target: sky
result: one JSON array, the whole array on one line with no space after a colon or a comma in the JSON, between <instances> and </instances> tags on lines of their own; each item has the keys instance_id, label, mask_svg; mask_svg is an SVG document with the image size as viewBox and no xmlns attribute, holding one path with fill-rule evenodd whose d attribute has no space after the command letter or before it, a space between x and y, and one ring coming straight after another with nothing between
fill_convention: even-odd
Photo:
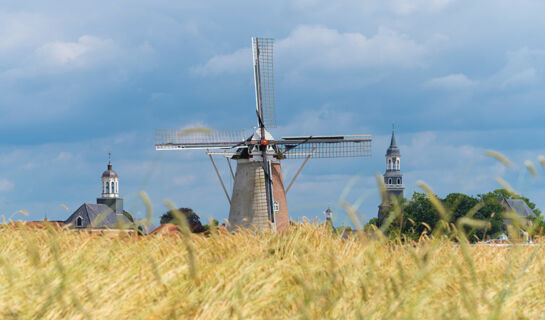
<instances>
[{"instance_id":1,"label":"sky","mask_svg":"<svg viewBox=\"0 0 545 320\"><path fill-rule=\"evenodd\" d=\"M270 131L276 137L291 135L367 134L373 135L373 155L369 158L345 159L311 159L287 196L291 219L323 219L322 212L331 205L336 226L351 223L339 204L340 199L357 206L362 222L376 216L380 199L375 175L385 172L385 155L394 121L407 197L422 191L417 181L425 181L440 197L455 191L475 195L500 187L495 177L500 177L545 210L545 173L536 159L545 153L545 107L545 41L544 1L377 0L337 1L316 0L236 1L60 1L3 2L0 7L0 217L17 220L65 219L84 202L93 203L100 194L100 178L112 148L112 163L120 178L120 192L125 200L125 209L140 219L146 215L140 192L145 191L153 202L155 224L166 209L163 201L170 200L177 206L193 208L205 222L209 217L222 221L228 217L228 204L212 166L204 151L154 151L154 129L202 126L220 130L249 129L256 125L251 52L251 36L275 38L275 94L279 127ZM282 163L285 180L289 182L303 161L287 160ZM488 150L500 151L515 164L509 168L484 153ZM219 169L229 189L233 185L225 160L217 159ZM529 161L537 168L538 176L532 178L525 165Z\"/></svg>"}]
</instances>

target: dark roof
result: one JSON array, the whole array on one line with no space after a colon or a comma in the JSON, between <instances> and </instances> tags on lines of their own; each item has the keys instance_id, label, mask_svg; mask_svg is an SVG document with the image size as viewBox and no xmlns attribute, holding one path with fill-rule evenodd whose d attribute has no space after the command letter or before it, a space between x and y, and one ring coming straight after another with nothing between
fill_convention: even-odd
<instances>
[{"instance_id":1,"label":"dark roof","mask_svg":"<svg viewBox=\"0 0 545 320\"><path fill-rule=\"evenodd\" d=\"M391 144L390 145L388 149L387 148L386 156L400 156L400 151L396 144L396 142L394 130L392 130Z\"/></svg>"},{"instance_id":2,"label":"dark roof","mask_svg":"<svg viewBox=\"0 0 545 320\"><path fill-rule=\"evenodd\" d=\"M116 172L112 170L112 165L110 164L108 164L107 170L103 172L102 177L105 178L118 178L118 176Z\"/></svg>"},{"instance_id":3,"label":"dark roof","mask_svg":"<svg viewBox=\"0 0 545 320\"><path fill-rule=\"evenodd\" d=\"M83 221L82 225L85 227L98 228L113 228L128 227L132 225L125 215L121 214L116 214L109 206L102 204L93 204L83 203L65 222L65 224L71 224L75 225L75 221L78 216L82 217Z\"/></svg>"},{"instance_id":4,"label":"dark roof","mask_svg":"<svg viewBox=\"0 0 545 320\"><path fill-rule=\"evenodd\" d=\"M526 203L524 200L520 199L505 199L504 197L503 202L507 205L508 209L510 209L514 211L520 216L526 218L535 216L535 214L532 210Z\"/></svg>"},{"instance_id":5,"label":"dark roof","mask_svg":"<svg viewBox=\"0 0 545 320\"><path fill-rule=\"evenodd\" d=\"M394 178L401 177L404 175L399 171L395 170L387 170L385 174L384 173L384 177L392 177Z\"/></svg>"}]
</instances>

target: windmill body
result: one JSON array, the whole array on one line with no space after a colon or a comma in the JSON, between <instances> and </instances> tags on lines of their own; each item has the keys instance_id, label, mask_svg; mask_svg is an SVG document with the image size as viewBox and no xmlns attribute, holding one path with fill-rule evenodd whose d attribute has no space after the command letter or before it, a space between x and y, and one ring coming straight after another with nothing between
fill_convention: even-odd
<instances>
[{"instance_id":1,"label":"windmill body","mask_svg":"<svg viewBox=\"0 0 545 320\"><path fill-rule=\"evenodd\" d=\"M273 39L253 38L253 63L255 86L257 126L251 135L242 130L236 131L214 131L206 129L167 130L161 129L156 130L156 150L206 149L230 204L229 221L232 228L241 227L251 227L260 230L271 227L278 231L284 230L289 223L286 194L293 182L285 189L280 162L285 159L305 159L304 165L311 158L364 157L370 155L372 139L370 135L305 136L283 137L276 141L267 129L276 127L273 78ZM226 189L212 156L219 154L225 156L230 164L231 159L237 162L236 173L233 173L234 185L230 196ZM215 152L219 149L224 152ZM299 175L300 169L294 179Z\"/></svg>"},{"instance_id":2,"label":"windmill body","mask_svg":"<svg viewBox=\"0 0 545 320\"><path fill-rule=\"evenodd\" d=\"M246 150L242 149L235 157L237 161L237 165L229 213L229 221L232 226L254 227L260 230L271 227L281 231L287 227L289 220L286 197L280 162L277 156L277 149L274 144L262 145L261 131L259 128L252 136L251 140L254 144ZM265 141L275 141L269 132L265 130ZM270 201L267 197L267 182L270 186ZM262 160L265 155L265 162L268 167L264 169ZM267 169L270 177L270 183L266 180ZM272 216L269 212L269 206L271 209ZM268 204L272 201L272 207Z\"/></svg>"}]
</instances>

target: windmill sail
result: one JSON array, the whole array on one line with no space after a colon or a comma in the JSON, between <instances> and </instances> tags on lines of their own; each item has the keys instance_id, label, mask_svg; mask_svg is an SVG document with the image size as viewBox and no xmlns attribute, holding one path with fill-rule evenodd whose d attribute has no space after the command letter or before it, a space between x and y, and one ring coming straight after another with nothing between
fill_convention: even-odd
<instances>
[{"instance_id":1,"label":"windmill sail","mask_svg":"<svg viewBox=\"0 0 545 320\"><path fill-rule=\"evenodd\" d=\"M265 38L252 38L254 75L256 100L256 108L259 126L263 125L269 128L274 128L277 126L275 101L274 96L274 85L273 62L273 46L274 40Z\"/></svg>"},{"instance_id":2,"label":"windmill sail","mask_svg":"<svg viewBox=\"0 0 545 320\"><path fill-rule=\"evenodd\" d=\"M310 154L310 158L332 158L355 157L367 157L371 155L372 147L372 137L369 135L337 135L335 136L308 136L282 137L282 140L278 140L274 142L278 147L279 154L282 158L291 159L300 159L307 158Z\"/></svg>"},{"instance_id":3,"label":"windmill sail","mask_svg":"<svg viewBox=\"0 0 545 320\"><path fill-rule=\"evenodd\" d=\"M156 129L155 136L155 142L156 150L168 150L191 149L229 149L237 147L244 147L244 143L252 133L251 130L230 130L224 131L212 130L205 128L192 128L190 129Z\"/></svg>"}]
</instances>

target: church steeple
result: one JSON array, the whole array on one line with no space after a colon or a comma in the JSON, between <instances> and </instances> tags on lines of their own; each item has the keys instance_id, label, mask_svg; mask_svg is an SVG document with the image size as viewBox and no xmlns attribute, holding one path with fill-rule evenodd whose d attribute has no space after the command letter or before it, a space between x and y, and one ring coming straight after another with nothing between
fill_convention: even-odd
<instances>
[{"instance_id":1,"label":"church steeple","mask_svg":"<svg viewBox=\"0 0 545 320\"><path fill-rule=\"evenodd\" d=\"M386 158L397 158L398 161L400 156L400 151L396 143L395 132L394 128L392 128L392 133L390 145L386 153Z\"/></svg>"},{"instance_id":2,"label":"church steeple","mask_svg":"<svg viewBox=\"0 0 545 320\"><path fill-rule=\"evenodd\" d=\"M386 196L379 207L379 219L383 219L385 212L387 212L391 206L391 201L392 197L403 198L404 189L403 180L403 176L400 170L400 160L401 154L396 142L395 131L392 125L392 134L390 144L385 154L386 162L386 170L383 179L386 190Z\"/></svg>"},{"instance_id":3,"label":"church steeple","mask_svg":"<svg viewBox=\"0 0 545 320\"><path fill-rule=\"evenodd\" d=\"M397 148L395 136L395 131L396 130L392 129L392 135L391 139L390 148L388 149Z\"/></svg>"},{"instance_id":4,"label":"church steeple","mask_svg":"<svg viewBox=\"0 0 545 320\"><path fill-rule=\"evenodd\" d=\"M392 135L391 139L390 148L394 147L397 148L395 137L395 129L393 121L392 124Z\"/></svg>"},{"instance_id":5,"label":"church steeple","mask_svg":"<svg viewBox=\"0 0 545 320\"><path fill-rule=\"evenodd\" d=\"M117 173L112 169L111 158L111 150L108 154L108 159L107 170L103 172L101 179L102 183L102 198L119 198L119 179Z\"/></svg>"},{"instance_id":6,"label":"church steeple","mask_svg":"<svg viewBox=\"0 0 545 320\"><path fill-rule=\"evenodd\" d=\"M392 138L390 141L390 146L386 152L386 172L391 171L398 171L401 169L400 164L401 152L399 152L399 148L397 147L394 129L392 127ZM391 184L386 181L383 182L386 183Z\"/></svg>"},{"instance_id":7,"label":"church steeple","mask_svg":"<svg viewBox=\"0 0 545 320\"><path fill-rule=\"evenodd\" d=\"M119 195L119 178L117 173L113 169L111 158L111 150L108 151L108 157L107 170L103 172L101 178L102 186L102 190L101 197L97 198L97 204L102 204L106 205L112 209L117 215L122 215L124 211L123 208L123 199Z\"/></svg>"},{"instance_id":8,"label":"church steeple","mask_svg":"<svg viewBox=\"0 0 545 320\"><path fill-rule=\"evenodd\" d=\"M396 196L402 196L403 194L402 175L400 171L400 160L401 154L399 149L396 144L395 133L394 129L392 129L391 143L387 151L385 156L386 160L386 171L384 177L384 182L388 188L397 189L401 189Z\"/></svg>"}]
</instances>

